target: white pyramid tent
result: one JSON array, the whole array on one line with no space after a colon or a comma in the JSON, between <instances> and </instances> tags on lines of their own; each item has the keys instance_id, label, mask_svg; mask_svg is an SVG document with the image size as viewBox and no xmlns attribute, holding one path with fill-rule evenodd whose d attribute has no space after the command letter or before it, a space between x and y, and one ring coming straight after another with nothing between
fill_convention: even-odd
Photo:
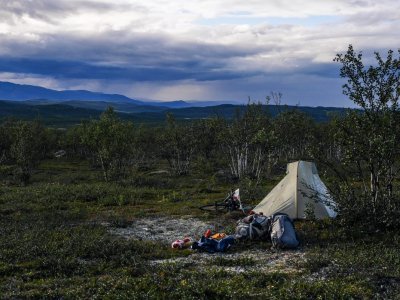
<instances>
[{"instance_id":1,"label":"white pyramid tent","mask_svg":"<svg viewBox=\"0 0 400 300\"><path fill-rule=\"evenodd\" d=\"M287 174L272 190L253 210L257 213L262 212L266 217L279 212L288 214L293 219L302 219L306 218L305 210L309 208L313 209L315 217L319 219L336 216L336 212L334 211L335 203L329 194L325 185L321 180L318 174L315 164L311 162L300 161L287 164Z\"/></svg>"}]
</instances>

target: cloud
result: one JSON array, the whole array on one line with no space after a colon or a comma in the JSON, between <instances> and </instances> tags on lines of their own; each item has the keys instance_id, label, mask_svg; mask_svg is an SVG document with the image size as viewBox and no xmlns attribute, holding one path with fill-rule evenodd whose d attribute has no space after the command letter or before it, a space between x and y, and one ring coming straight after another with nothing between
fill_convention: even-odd
<instances>
[{"instance_id":1,"label":"cloud","mask_svg":"<svg viewBox=\"0 0 400 300\"><path fill-rule=\"evenodd\" d=\"M50 22L55 22L57 18L75 13L79 13L79 11L86 11L84 12L92 11L100 13L113 9L120 8L121 6L115 4L97 1L71 0L33 0L20 1L18 0L8 0L1 3L1 9L0 16L9 20L15 20L25 16L27 16L33 19L38 19Z\"/></svg>"},{"instance_id":2,"label":"cloud","mask_svg":"<svg viewBox=\"0 0 400 300\"><path fill-rule=\"evenodd\" d=\"M173 38L157 35L152 36L142 34L126 36L119 32L114 32L85 38L67 35L56 35L42 36L40 40L29 41L30 47L25 47L27 41L4 38L1 46L2 54L0 58L0 71L5 72L32 74L61 78L100 79L146 81L165 81L191 79L202 81L223 80L235 78L240 78L257 74L256 70L236 70L231 68L229 64L232 59L255 55L261 50L257 48L249 49L238 45L229 47L224 45L189 42L173 42Z\"/></svg>"},{"instance_id":3,"label":"cloud","mask_svg":"<svg viewBox=\"0 0 400 300\"><path fill-rule=\"evenodd\" d=\"M221 70L213 70L203 69L196 61L190 62L184 62L177 66L154 67L128 66L123 67L105 66L90 64L78 61L39 59L13 58L0 58L0 72L14 73L33 74L44 76L49 76L60 79L64 78L75 79L106 79L110 80L153 81L170 81L190 79L201 81L226 80L228 79L248 77L254 75L249 73L232 72Z\"/></svg>"},{"instance_id":4,"label":"cloud","mask_svg":"<svg viewBox=\"0 0 400 300\"><path fill-rule=\"evenodd\" d=\"M127 0L112 1L102 0L50 0L18 1L0 1L0 71L4 74L15 74L16 80L31 80L55 87L84 87L105 89L109 92L127 92L131 96L145 97L149 95L163 99L184 98L194 94L193 98L212 99L216 97L220 99L237 98L266 94L271 90L281 90L292 102L296 98L307 98L324 94L331 99L340 97L339 66L331 61L336 53L344 52L351 42L357 50L364 50L369 58L371 50L380 51L398 47L400 19L400 3L394 0L370 1L329 0L325 1L273 0L267 2L262 0L223 0L219 1L203 0L174 1L156 0L139 2Z\"/></svg>"}]
</instances>

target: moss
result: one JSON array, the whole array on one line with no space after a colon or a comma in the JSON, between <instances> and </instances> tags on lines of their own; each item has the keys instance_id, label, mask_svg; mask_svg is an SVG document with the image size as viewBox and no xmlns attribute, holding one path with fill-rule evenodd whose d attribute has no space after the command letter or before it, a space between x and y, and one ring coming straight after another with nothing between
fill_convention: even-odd
<instances>
[{"instance_id":1,"label":"moss","mask_svg":"<svg viewBox=\"0 0 400 300\"><path fill-rule=\"evenodd\" d=\"M132 299L155 298L206 299L215 298L226 299L257 298L280 299L304 299L393 298L400 293L400 235L394 232L370 234L349 231L334 222L297 222L296 227L303 244L306 260L297 263L299 272L286 273L282 271L273 273L257 272L257 261L247 257L236 258L218 257L200 267L192 264L153 264L154 260L190 256L190 251L173 251L167 246L156 242L128 240L112 236L101 223L107 222L116 227L130 226L135 218L158 216L186 217L190 215L210 221L218 221L228 233L232 233L241 214L231 214L215 215L202 212L197 208L202 204L222 199L229 188L229 183L214 185L211 190L206 178L200 179L193 177L177 178L154 174L143 174L143 180L136 180L134 184L101 183L93 174L86 178L81 174L91 173L90 168L82 163L46 161L38 174L33 174L34 183L28 187L1 186L0 195L0 298L109 298ZM240 252L245 249L269 249L270 242L255 242L236 245L235 251ZM241 273L227 272L224 267L241 267L252 266ZM275 255L285 255L284 251Z\"/></svg>"}]
</instances>

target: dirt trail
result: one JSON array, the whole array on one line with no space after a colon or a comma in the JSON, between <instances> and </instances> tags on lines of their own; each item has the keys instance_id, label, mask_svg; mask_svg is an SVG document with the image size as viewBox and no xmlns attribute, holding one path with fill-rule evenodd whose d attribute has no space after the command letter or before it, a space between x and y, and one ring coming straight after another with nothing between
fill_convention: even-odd
<instances>
[{"instance_id":1,"label":"dirt trail","mask_svg":"<svg viewBox=\"0 0 400 300\"><path fill-rule=\"evenodd\" d=\"M272 250L264 244L259 246L253 243L248 249L242 245L234 247L225 253L217 253L213 254L196 252L186 257L179 257L171 259L157 260L153 260L150 264L164 264L171 263L178 264L182 266L192 266L200 268L217 268L236 273L256 271L261 272L278 272L292 273L299 272L298 263L305 260L305 253L301 250L294 250L278 251ZM129 226L125 228L109 228L109 231L113 234L129 239L160 241L168 246L175 240L188 236L196 240L208 229L223 231L224 228L217 222L207 222L194 218L179 218L175 219L163 218L145 218L136 220ZM232 266L220 266L212 263L218 259L222 259L229 262L232 261Z\"/></svg>"}]
</instances>

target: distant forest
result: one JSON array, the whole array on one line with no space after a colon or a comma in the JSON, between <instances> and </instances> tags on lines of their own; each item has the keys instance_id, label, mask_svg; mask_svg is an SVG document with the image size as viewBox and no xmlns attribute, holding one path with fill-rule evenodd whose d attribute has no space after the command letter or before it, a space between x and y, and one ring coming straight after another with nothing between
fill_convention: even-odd
<instances>
[{"instance_id":1,"label":"distant forest","mask_svg":"<svg viewBox=\"0 0 400 300\"><path fill-rule=\"evenodd\" d=\"M239 105L225 104L214 106L202 107L170 108L159 106L141 106L118 102L78 101L70 101L55 103L51 101L0 101L0 120L6 120L12 118L22 120L39 120L46 126L55 128L60 127L70 127L78 124L83 120L94 118L99 118L102 112L109 107L113 107L118 116L124 120L130 120L136 125L162 126L164 125L167 114L173 114L177 122L184 122L202 119L218 117L232 120L237 112L243 113L246 109L246 105ZM270 117L275 117L283 111L294 110L304 113L317 122L327 122L335 115L342 115L348 110L344 108L324 107L311 107L278 105L272 104L269 105L263 104L262 108Z\"/></svg>"}]
</instances>

